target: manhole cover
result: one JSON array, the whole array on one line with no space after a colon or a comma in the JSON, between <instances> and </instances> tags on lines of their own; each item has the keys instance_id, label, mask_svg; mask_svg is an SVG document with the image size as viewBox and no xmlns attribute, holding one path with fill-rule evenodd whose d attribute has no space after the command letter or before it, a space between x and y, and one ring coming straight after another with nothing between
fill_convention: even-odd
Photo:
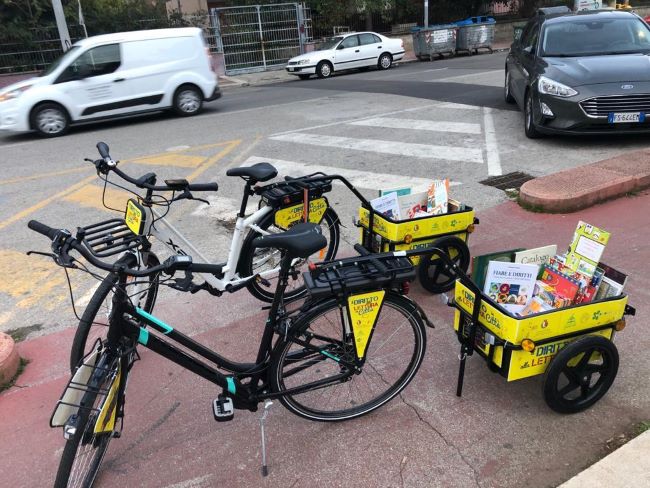
<instances>
[{"instance_id":1,"label":"manhole cover","mask_svg":"<svg viewBox=\"0 0 650 488\"><path fill-rule=\"evenodd\" d=\"M513 172L503 175L490 177L478 183L488 186L491 186L501 190L512 189L519 189L524 182L534 179L535 177L522 172Z\"/></svg>"}]
</instances>

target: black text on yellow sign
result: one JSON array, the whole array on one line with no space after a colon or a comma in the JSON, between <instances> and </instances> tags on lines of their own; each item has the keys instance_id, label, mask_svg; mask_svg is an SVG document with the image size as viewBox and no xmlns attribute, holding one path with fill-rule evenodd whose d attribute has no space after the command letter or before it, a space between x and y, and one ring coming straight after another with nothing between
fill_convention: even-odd
<instances>
[{"instance_id":1,"label":"black text on yellow sign","mask_svg":"<svg viewBox=\"0 0 650 488\"><path fill-rule=\"evenodd\" d=\"M348 308L350 321L354 338L357 356L360 360L364 357L385 295L385 290L380 290L372 292L356 295L348 297Z\"/></svg>"}]
</instances>

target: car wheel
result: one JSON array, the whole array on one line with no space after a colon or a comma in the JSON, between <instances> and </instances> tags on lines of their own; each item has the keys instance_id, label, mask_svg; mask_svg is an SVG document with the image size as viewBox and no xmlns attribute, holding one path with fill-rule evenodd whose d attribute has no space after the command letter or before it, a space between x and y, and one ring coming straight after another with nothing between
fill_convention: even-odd
<instances>
[{"instance_id":1,"label":"car wheel","mask_svg":"<svg viewBox=\"0 0 650 488\"><path fill-rule=\"evenodd\" d=\"M504 98L507 103L511 104L515 103L515 100L511 93L511 77L510 72L506 70L504 86Z\"/></svg>"},{"instance_id":2,"label":"car wheel","mask_svg":"<svg viewBox=\"0 0 650 488\"><path fill-rule=\"evenodd\" d=\"M536 129L534 124L533 107L533 101L532 92L529 90L526 94L525 101L524 114L525 130L525 134L528 138L533 139L541 137L540 132Z\"/></svg>"},{"instance_id":3,"label":"car wheel","mask_svg":"<svg viewBox=\"0 0 650 488\"><path fill-rule=\"evenodd\" d=\"M183 85L177 89L174 95L173 104L173 109L176 114L182 116L189 116L197 114L201 111L203 103L203 95L200 89L193 85Z\"/></svg>"},{"instance_id":4,"label":"car wheel","mask_svg":"<svg viewBox=\"0 0 650 488\"><path fill-rule=\"evenodd\" d=\"M382 53L378 60L378 67L380 70L384 70L389 69L392 65L392 57L390 53Z\"/></svg>"},{"instance_id":5,"label":"car wheel","mask_svg":"<svg viewBox=\"0 0 650 488\"><path fill-rule=\"evenodd\" d=\"M302 80L306 80L309 79L311 75L309 74L301 74L297 76Z\"/></svg>"},{"instance_id":6,"label":"car wheel","mask_svg":"<svg viewBox=\"0 0 650 488\"><path fill-rule=\"evenodd\" d=\"M30 117L31 126L41 137L55 137L64 135L68 130L70 121L68 113L61 105L54 103L44 103L34 108Z\"/></svg>"},{"instance_id":7,"label":"car wheel","mask_svg":"<svg viewBox=\"0 0 650 488\"><path fill-rule=\"evenodd\" d=\"M317 65L316 70L317 76L320 78L327 78L331 76L333 70L332 66L329 62L325 61L322 61Z\"/></svg>"}]
</instances>

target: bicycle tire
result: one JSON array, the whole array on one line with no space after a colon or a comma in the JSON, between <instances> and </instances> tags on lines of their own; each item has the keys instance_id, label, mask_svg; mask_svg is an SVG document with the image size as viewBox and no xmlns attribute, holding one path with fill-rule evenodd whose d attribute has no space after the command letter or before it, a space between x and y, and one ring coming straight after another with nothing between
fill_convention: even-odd
<instances>
[{"instance_id":1,"label":"bicycle tire","mask_svg":"<svg viewBox=\"0 0 650 488\"><path fill-rule=\"evenodd\" d=\"M72 343L70 355L70 368L73 373L80 362L89 352L98 338L104 338L108 328L108 315L110 311L113 288L118 278L118 274L112 273L106 276L91 298L80 320ZM146 288L146 292L137 304L148 313L152 312L156 301L159 285L158 275L150 277L151 285ZM146 267L153 267L160 263L158 259L153 253L148 253Z\"/></svg>"},{"instance_id":2,"label":"bicycle tire","mask_svg":"<svg viewBox=\"0 0 650 488\"><path fill-rule=\"evenodd\" d=\"M421 365L426 348L426 336L425 325L414 304L406 298L393 292L387 292L380 310L361 373L353 374L344 381L301 393L281 396L280 401L289 411L309 420L324 421L340 421L355 418L369 413L385 404L401 392L413 378ZM287 338L275 348L269 373L269 380L273 390L279 392L325 378L329 374L340 374L344 368L342 364L319 352L308 353L306 349L291 339L296 337L318 347L326 347L329 354L349 359L355 356L353 337L345 337L342 315L347 312L334 297L321 302L296 321ZM376 385L384 389L364 400L362 389L373 390ZM339 402L340 406L332 405Z\"/></svg>"},{"instance_id":3,"label":"bicycle tire","mask_svg":"<svg viewBox=\"0 0 650 488\"><path fill-rule=\"evenodd\" d=\"M252 249L252 240L262 234L252 230L246 237L244 242L238 268L241 277L248 277L267 269L279 268L280 260L280 251L276 249ZM327 239L328 245L326 252L315 260L313 255L310 259L317 262L334 259L337 253L340 237L339 219L334 210L328 208L325 212L321 221L321 228L324 224L327 228L322 231ZM277 274L266 278L272 285L267 287L255 280L250 281L247 287L250 293L261 301L272 302L277 282ZM284 294L284 299L291 299L303 295L306 291L303 283L299 275L294 283L290 277L289 285ZM281 232L282 230L274 225L275 212L267 215L258 225L263 230L271 232ZM253 261L257 258L265 263L256 266Z\"/></svg>"},{"instance_id":4,"label":"bicycle tire","mask_svg":"<svg viewBox=\"0 0 650 488\"><path fill-rule=\"evenodd\" d=\"M66 442L59 465L54 485L55 488L90 488L93 484L113 434L112 432L97 435L93 432L97 418L96 413L93 409L98 409L104 397L99 395L100 390L109 388L113 379L113 371L108 369L97 369L90 377L88 383L88 391L84 394L81 404L90 408L80 408L77 432ZM98 365L110 364L106 355L101 355L97 362ZM127 375L128 371L123 369L122 374ZM88 456L90 460L84 461Z\"/></svg>"}]
</instances>

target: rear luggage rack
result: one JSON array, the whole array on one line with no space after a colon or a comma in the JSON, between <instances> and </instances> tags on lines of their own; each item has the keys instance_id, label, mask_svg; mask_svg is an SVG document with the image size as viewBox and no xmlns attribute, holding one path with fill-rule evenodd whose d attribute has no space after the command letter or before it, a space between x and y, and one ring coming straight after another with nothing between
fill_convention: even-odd
<instances>
[{"instance_id":1,"label":"rear luggage rack","mask_svg":"<svg viewBox=\"0 0 650 488\"><path fill-rule=\"evenodd\" d=\"M408 281L414 280L416 276L416 271L409 259L405 257L388 256L377 258L366 256L357 256L320 264L314 270L303 274L305 284L310 295L315 298L333 295L347 295L351 293L366 290L374 290L389 287L394 287Z\"/></svg>"},{"instance_id":2,"label":"rear luggage rack","mask_svg":"<svg viewBox=\"0 0 650 488\"><path fill-rule=\"evenodd\" d=\"M271 184L263 187L259 187L255 189L256 193L261 196L263 201L273 207L282 206L303 202L305 189L308 190L310 200L320 198L323 194L331 191L332 187L331 181L326 180L320 181L314 181L303 184L299 178L298 180L299 184L290 181Z\"/></svg>"},{"instance_id":3,"label":"rear luggage rack","mask_svg":"<svg viewBox=\"0 0 650 488\"><path fill-rule=\"evenodd\" d=\"M83 232L83 237L82 242L90 251L95 256L99 258L104 258L130 250L137 248L141 243L141 237L133 233L127 226L123 218L115 218L106 221L80 228L79 231Z\"/></svg>"}]
</instances>

